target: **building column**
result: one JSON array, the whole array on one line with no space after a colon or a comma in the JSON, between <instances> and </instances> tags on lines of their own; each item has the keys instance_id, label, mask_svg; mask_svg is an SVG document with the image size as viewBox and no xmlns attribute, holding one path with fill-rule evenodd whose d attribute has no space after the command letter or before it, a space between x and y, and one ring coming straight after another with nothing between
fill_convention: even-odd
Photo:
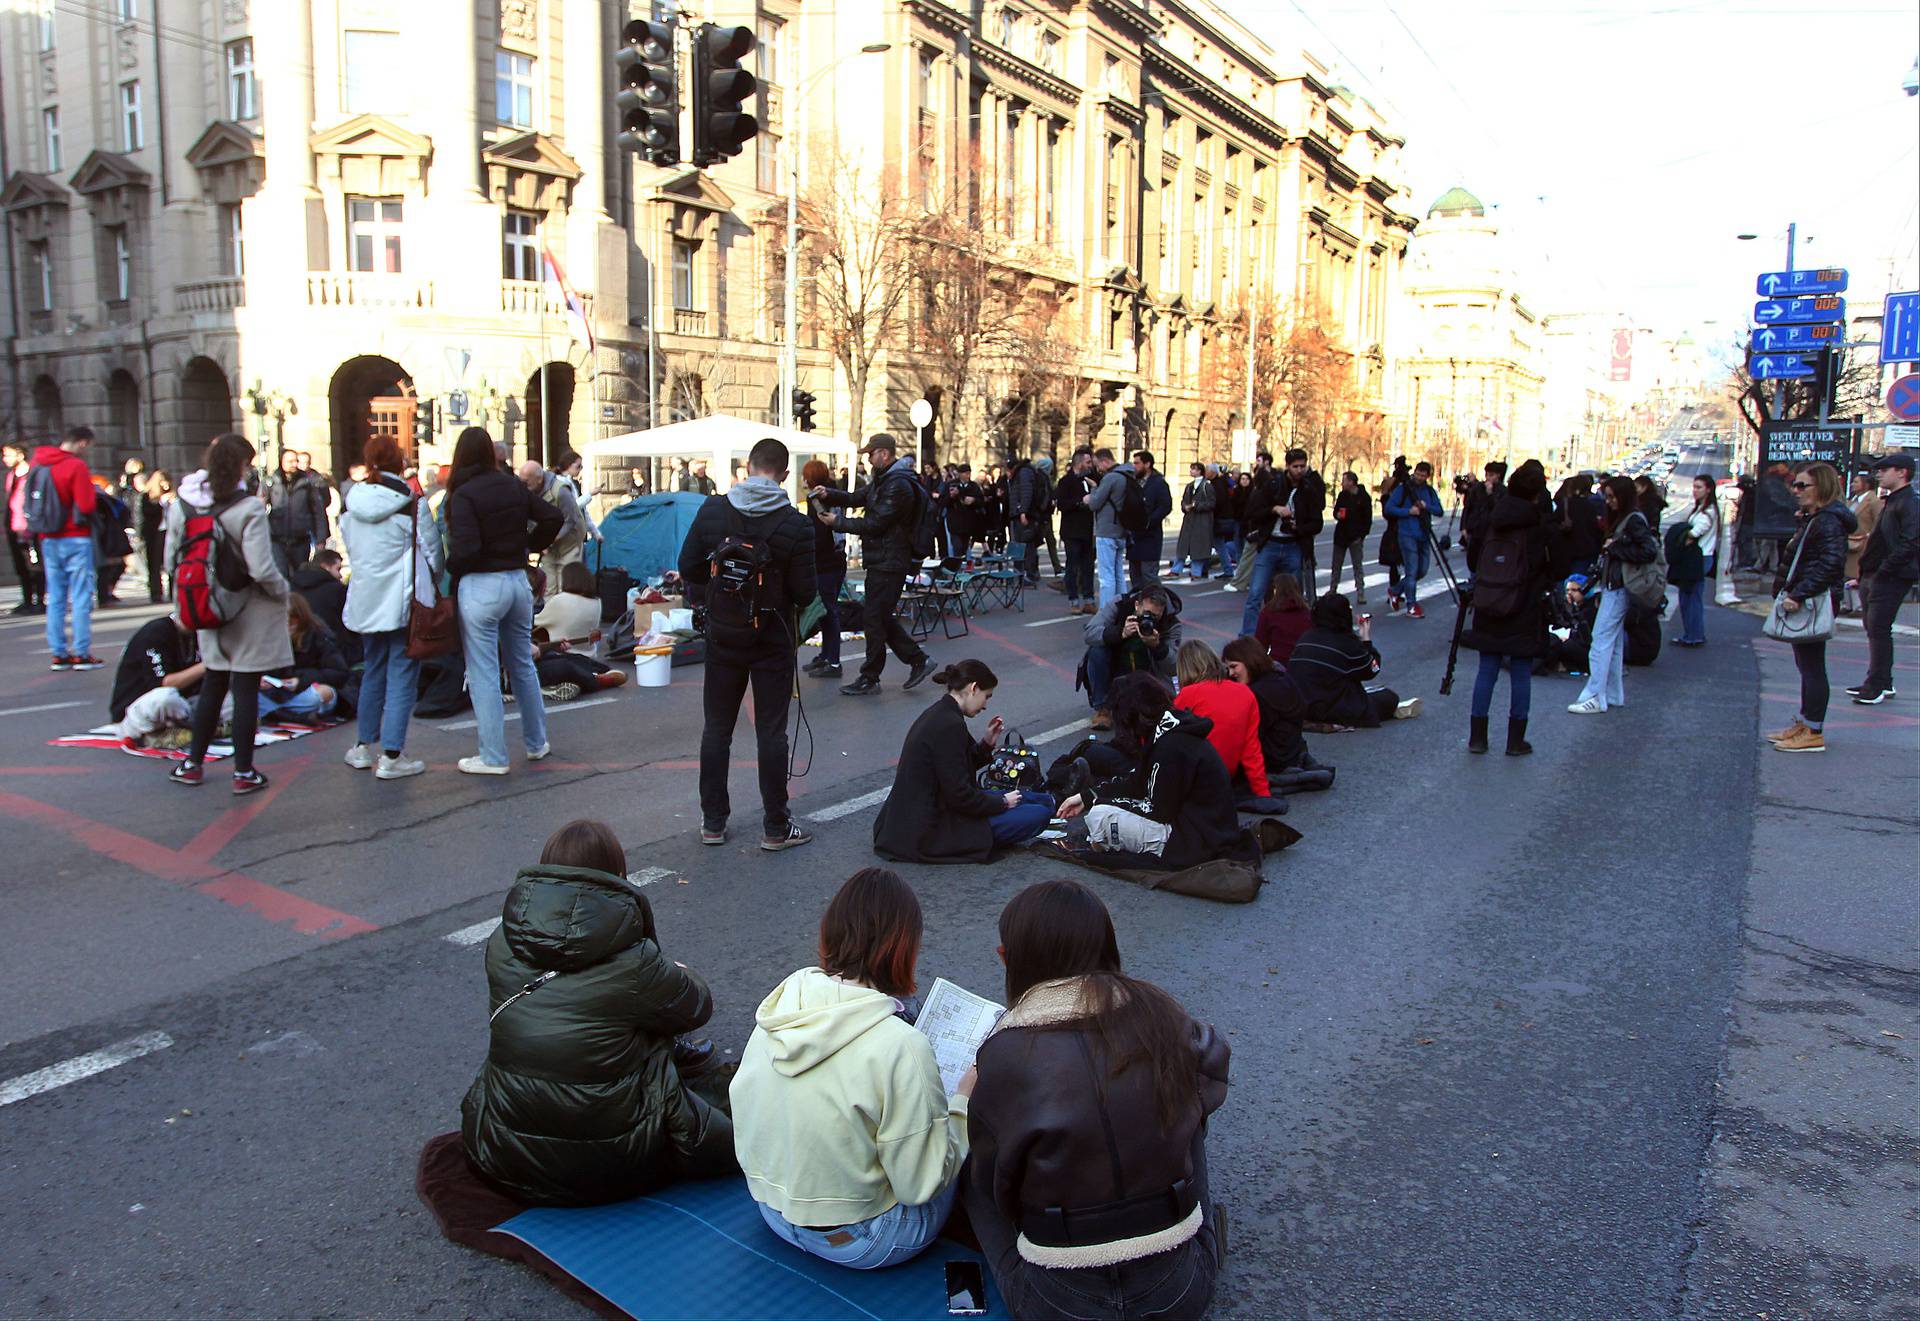
<instances>
[{"instance_id":1,"label":"building column","mask_svg":"<svg viewBox=\"0 0 1920 1321\"><path fill-rule=\"evenodd\" d=\"M410 275L417 259L421 274L433 281L436 308L469 315L498 315L502 268L499 208L483 193L480 161L481 129L480 70L484 54L489 86L497 32L482 32L479 20L480 0L456 0L450 5L408 5L400 24L409 49L438 53L418 65L426 91L415 103L430 107L422 117L434 147L427 173L423 224L416 224L409 205L407 257ZM409 364L421 396L436 395L450 385L427 363L427 380L419 379L424 364Z\"/></svg>"},{"instance_id":2,"label":"building column","mask_svg":"<svg viewBox=\"0 0 1920 1321\"><path fill-rule=\"evenodd\" d=\"M612 33L604 26L605 5L598 0L563 0L564 144L583 172L573 188L567 219L566 271L576 289L592 295L596 338L630 338L625 237L605 207L615 177L610 170L630 168L625 151L607 152L605 130L611 75ZM582 379L576 390L576 401L585 398L593 411L587 426L574 434L587 439L599 435L599 392Z\"/></svg>"}]
</instances>

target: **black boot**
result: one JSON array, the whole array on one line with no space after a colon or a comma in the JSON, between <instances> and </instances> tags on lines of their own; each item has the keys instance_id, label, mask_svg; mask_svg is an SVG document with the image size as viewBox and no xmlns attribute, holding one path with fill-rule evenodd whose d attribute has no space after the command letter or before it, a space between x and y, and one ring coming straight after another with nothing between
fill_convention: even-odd
<instances>
[{"instance_id":1,"label":"black boot","mask_svg":"<svg viewBox=\"0 0 1920 1321\"><path fill-rule=\"evenodd\" d=\"M1470 753L1483 754L1487 752L1489 747L1489 717L1470 717L1470 734L1467 749Z\"/></svg>"},{"instance_id":2,"label":"black boot","mask_svg":"<svg viewBox=\"0 0 1920 1321\"><path fill-rule=\"evenodd\" d=\"M1521 756L1530 755L1533 750L1525 737L1529 720L1510 718L1508 724L1508 740L1506 750L1507 756Z\"/></svg>"}]
</instances>

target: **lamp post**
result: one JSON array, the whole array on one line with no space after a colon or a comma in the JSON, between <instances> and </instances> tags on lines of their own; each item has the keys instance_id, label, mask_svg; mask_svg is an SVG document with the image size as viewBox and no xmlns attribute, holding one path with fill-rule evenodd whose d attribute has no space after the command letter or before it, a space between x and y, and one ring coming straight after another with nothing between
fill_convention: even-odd
<instances>
[{"instance_id":1,"label":"lamp post","mask_svg":"<svg viewBox=\"0 0 1920 1321\"><path fill-rule=\"evenodd\" d=\"M838 58L795 85L791 97L794 127L788 131L794 140L789 153L789 184L787 200L783 325L784 340L781 362L781 425L790 430L795 426L794 397L797 386L797 197L800 175L800 159L805 133L798 131L797 119L801 94L811 85L846 61L860 55L883 53L890 49L890 42L874 42Z\"/></svg>"}]
</instances>

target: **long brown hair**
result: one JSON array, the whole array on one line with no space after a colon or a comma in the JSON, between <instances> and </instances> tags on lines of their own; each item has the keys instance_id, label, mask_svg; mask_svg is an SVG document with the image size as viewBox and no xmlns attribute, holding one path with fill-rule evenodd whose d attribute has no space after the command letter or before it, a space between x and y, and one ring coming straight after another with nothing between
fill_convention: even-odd
<instances>
[{"instance_id":1,"label":"long brown hair","mask_svg":"<svg viewBox=\"0 0 1920 1321\"><path fill-rule=\"evenodd\" d=\"M1038 984L1062 978L1081 978L1083 1019L1075 1020L1099 1039L1103 1054L1115 1078L1135 1066L1149 1070L1159 1122L1171 1126L1195 1097L1195 1073L1188 1015L1175 999L1156 985L1124 974L1110 913L1096 894L1076 881L1056 880L1035 884L1020 892L1004 908L997 924L1006 964L1005 991L1010 1008Z\"/></svg>"},{"instance_id":2,"label":"long brown hair","mask_svg":"<svg viewBox=\"0 0 1920 1321\"><path fill-rule=\"evenodd\" d=\"M297 648L306 646L313 634L322 627L315 616L309 603L303 595L296 591L288 595L289 632L292 643Z\"/></svg>"}]
</instances>

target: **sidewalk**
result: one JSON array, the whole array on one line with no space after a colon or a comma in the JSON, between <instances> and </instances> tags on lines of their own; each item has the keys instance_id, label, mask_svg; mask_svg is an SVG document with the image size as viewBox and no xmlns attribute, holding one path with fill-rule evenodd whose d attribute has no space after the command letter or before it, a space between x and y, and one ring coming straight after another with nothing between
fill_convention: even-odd
<instances>
[{"instance_id":1,"label":"sidewalk","mask_svg":"<svg viewBox=\"0 0 1920 1321\"><path fill-rule=\"evenodd\" d=\"M1828 647L1835 701L1825 726L1830 749L1820 756L1760 752L1749 881L1729 1035L1703 1183L1701 1223L1686 1274L1684 1317L1807 1318L1912 1316L1920 1304L1920 1223L1914 1219L1914 1188L1920 1184L1920 972L1915 969L1920 930L1914 899L1916 845L1920 845L1920 649L1903 637L1896 641L1896 699L1875 707L1852 706L1841 690L1863 677L1865 637L1843 630ZM1798 707L1798 680L1789 647L1755 636L1761 728L1785 726Z\"/></svg>"}]
</instances>

